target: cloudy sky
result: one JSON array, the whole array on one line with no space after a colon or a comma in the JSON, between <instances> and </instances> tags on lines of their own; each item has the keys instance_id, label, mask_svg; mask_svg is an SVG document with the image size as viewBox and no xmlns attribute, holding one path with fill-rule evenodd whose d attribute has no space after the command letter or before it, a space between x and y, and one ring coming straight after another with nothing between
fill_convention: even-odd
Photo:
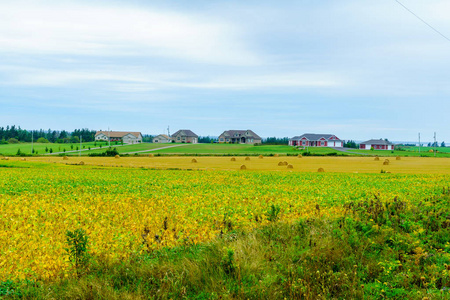
<instances>
[{"instance_id":1,"label":"cloudy sky","mask_svg":"<svg viewBox=\"0 0 450 300\"><path fill-rule=\"evenodd\" d=\"M26 1L0 1L0 126L17 125L27 129L59 129L72 130L76 128L130 130L153 134L163 133L169 124L172 132L182 128L192 130L198 134L218 136L225 129L251 129L262 136L292 136L304 133L333 133L342 139L386 138L396 141L414 141L420 131L423 140L431 141L435 130L439 141L450 142L450 42L418 19L394 0L368 1L364 0L236 1L132 1L90 0ZM450 0L399 0L403 4L444 35L450 37Z\"/></svg>"}]
</instances>

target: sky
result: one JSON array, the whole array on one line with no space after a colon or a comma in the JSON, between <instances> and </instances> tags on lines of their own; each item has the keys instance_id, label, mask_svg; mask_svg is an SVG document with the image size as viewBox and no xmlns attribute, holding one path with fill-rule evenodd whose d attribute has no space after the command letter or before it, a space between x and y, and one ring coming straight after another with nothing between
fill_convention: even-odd
<instances>
[{"instance_id":1,"label":"sky","mask_svg":"<svg viewBox=\"0 0 450 300\"><path fill-rule=\"evenodd\" d=\"M250 129L263 137L290 137L307 133L330 133L346 140L366 140L374 138L386 138L393 141L416 141L419 132L423 141L432 141L435 131L439 142L450 142L450 41L444 37L450 37L450 0L399 0L402 4L442 34L437 33L394 0L370 1L366 0L228 1L150 1L126 0L28 1L0 1L0 126L15 125L27 129L73 130L79 128L98 130L137 131L147 134L174 132L179 129L190 129L201 136L217 136L227 129Z\"/></svg>"}]
</instances>

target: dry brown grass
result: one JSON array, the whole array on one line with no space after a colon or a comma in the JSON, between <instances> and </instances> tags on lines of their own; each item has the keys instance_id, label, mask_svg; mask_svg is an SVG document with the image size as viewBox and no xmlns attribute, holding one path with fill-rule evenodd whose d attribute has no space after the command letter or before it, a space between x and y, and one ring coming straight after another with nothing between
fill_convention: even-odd
<instances>
[{"instance_id":1,"label":"dry brown grass","mask_svg":"<svg viewBox=\"0 0 450 300\"><path fill-rule=\"evenodd\" d=\"M230 170L239 170L240 164L230 163L230 157L203 156L198 164L191 164L191 158L199 159L198 157L174 156L156 156L151 159L144 157L127 157L121 156L120 161L120 166L124 167L166 169L170 168L189 169ZM300 172L316 172L319 167L324 168L327 173L380 173L380 164L373 161L373 157L302 157L301 164L296 164L294 169L288 169L289 171ZM398 174L450 174L450 159L446 158L420 157L402 157L401 163L384 166L383 170ZM244 162L250 171L288 171L287 169L278 166L279 158L266 156L264 159L256 159ZM83 157L83 161L88 165L97 166L115 166L118 161L112 157ZM60 163L67 163L57 156L52 157L46 156L44 157L27 157L27 162ZM9 160L14 162L21 161L19 157L10 157ZM386 157L380 159L381 163Z\"/></svg>"}]
</instances>

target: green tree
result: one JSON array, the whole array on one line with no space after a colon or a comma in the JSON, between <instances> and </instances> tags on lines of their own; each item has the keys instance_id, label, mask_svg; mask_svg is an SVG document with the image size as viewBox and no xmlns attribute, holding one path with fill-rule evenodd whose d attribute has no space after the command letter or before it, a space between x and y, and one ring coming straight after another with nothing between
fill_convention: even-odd
<instances>
[{"instance_id":1,"label":"green tree","mask_svg":"<svg viewBox=\"0 0 450 300\"><path fill-rule=\"evenodd\" d=\"M445 142L443 140L440 147L446 147Z\"/></svg>"}]
</instances>

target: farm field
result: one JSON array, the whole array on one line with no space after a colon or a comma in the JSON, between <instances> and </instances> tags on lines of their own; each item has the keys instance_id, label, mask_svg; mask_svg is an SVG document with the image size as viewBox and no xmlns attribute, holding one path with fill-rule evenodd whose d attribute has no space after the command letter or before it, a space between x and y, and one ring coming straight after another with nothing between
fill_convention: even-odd
<instances>
[{"instance_id":1,"label":"farm field","mask_svg":"<svg viewBox=\"0 0 450 300\"><path fill-rule=\"evenodd\" d=\"M296 156L262 157L254 156L247 157L243 156L230 157L202 156L155 156L151 157L139 156L122 157L118 158L110 157L70 157L66 160L62 157L47 157L27 157L26 160L32 162L42 162L73 165L79 164L82 160L84 165L110 167L124 167L166 169L203 170L240 170L244 164L247 171L311 172L317 172L319 168L323 168L325 172L350 173L381 173L381 170L393 173L422 174L450 174L450 158L403 157L399 160L391 157L377 160L373 157L321 157L309 156L300 158ZM11 161L21 161L23 158L10 158ZM389 159L389 165L384 165L385 159Z\"/></svg>"},{"instance_id":2,"label":"farm field","mask_svg":"<svg viewBox=\"0 0 450 300\"><path fill-rule=\"evenodd\" d=\"M77 166L16 161L5 161L0 169L0 201L2 216L0 227L1 262L0 271L3 280L13 277L23 278L50 279L67 274L70 269L64 254L64 232L80 227L86 230L92 240L92 254L114 259L121 259L142 251L142 234L147 227L152 236L160 235L161 241L148 240L148 247L173 246L183 242L196 243L210 240L228 228L223 226L229 221L233 228L250 228L267 223L266 211L272 203L282 208L282 220L289 222L313 214L316 205L320 205L322 214L336 216L343 214L342 205L347 201L361 199L375 195L383 200L397 197L419 201L438 193L449 183L449 174L419 175L372 174L349 174L270 172L153 170L126 168L107 168L87 165ZM165 219L170 230L161 229Z\"/></svg>"}]
</instances>

